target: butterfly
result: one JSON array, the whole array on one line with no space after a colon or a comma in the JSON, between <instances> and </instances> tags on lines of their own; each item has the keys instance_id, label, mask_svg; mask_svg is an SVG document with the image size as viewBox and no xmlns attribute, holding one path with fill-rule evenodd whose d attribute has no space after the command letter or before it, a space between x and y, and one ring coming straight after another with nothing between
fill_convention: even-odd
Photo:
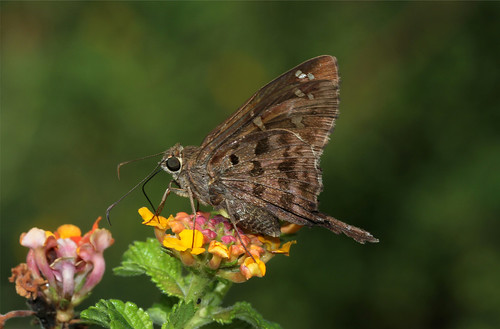
<instances>
[{"instance_id":1,"label":"butterfly","mask_svg":"<svg viewBox=\"0 0 500 329\"><path fill-rule=\"evenodd\" d=\"M281 221L307 226L322 226L337 234L342 233L361 243L379 241L367 231L345 223L319 211L317 198L323 187L321 170L319 165L320 157L332 131L338 115L339 93L339 81L337 61L335 57L325 55L310 59L278 77L263 87L241 106L237 111L208 134L199 147L175 145L166 151L154 171L107 209L106 216L109 222L109 213L118 203L140 185L147 182L162 169L172 175L173 179L169 184L156 211L157 216L161 211L171 191L190 200L192 211L196 213L194 201L225 211L233 225L254 233L277 237L281 235ZM121 166L136 160L122 162L118 167L118 175ZM154 154L137 160L158 155Z\"/></svg>"},{"instance_id":2,"label":"butterfly","mask_svg":"<svg viewBox=\"0 0 500 329\"><path fill-rule=\"evenodd\" d=\"M280 221L309 226L322 226L337 234L342 233L361 243L379 241L367 231L345 223L319 211L317 198L323 187L321 170L319 164L321 155L332 131L339 113L339 81L337 59L326 55L310 59L278 77L263 87L241 106L238 110L206 136L200 146L183 146L176 144L165 152L159 164L162 169L172 175L173 179L162 199L161 208L170 192L189 198L194 212L194 200L226 211L233 225L252 232L276 237L280 235Z\"/></svg>"}]
</instances>

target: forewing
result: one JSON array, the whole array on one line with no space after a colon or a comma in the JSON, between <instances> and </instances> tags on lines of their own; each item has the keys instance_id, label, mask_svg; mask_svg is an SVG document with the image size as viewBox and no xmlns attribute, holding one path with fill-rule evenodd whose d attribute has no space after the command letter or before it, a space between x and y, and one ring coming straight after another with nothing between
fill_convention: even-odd
<instances>
[{"instance_id":1,"label":"forewing","mask_svg":"<svg viewBox=\"0 0 500 329\"><path fill-rule=\"evenodd\" d=\"M262 88L230 117L218 126L206 137L201 146L198 158L198 163L208 163L212 158L214 153L229 143L253 132L281 128L297 131L312 146L318 157L327 141L337 115L338 103L338 72L336 59L331 56L321 56L309 60L288 71Z\"/></svg>"}]
</instances>

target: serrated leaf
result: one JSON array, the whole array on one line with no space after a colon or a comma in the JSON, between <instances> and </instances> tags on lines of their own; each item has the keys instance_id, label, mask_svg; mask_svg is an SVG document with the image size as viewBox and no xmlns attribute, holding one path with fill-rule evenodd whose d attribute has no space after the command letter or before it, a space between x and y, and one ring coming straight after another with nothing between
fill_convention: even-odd
<instances>
[{"instance_id":1,"label":"serrated leaf","mask_svg":"<svg viewBox=\"0 0 500 329\"><path fill-rule=\"evenodd\" d=\"M236 319L234 319L231 323L227 324L221 324L214 322L212 322L208 324L201 327L203 329L254 329L254 326L253 326L249 323L242 320Z\"/></svg>"},{"instance_id":2,"label":"serrated leaf","mask_svg":"<svg viewBox=\"0 0 500 329\"><path fill-rule=\"evenodd\" d=\"M162 303L154 303L151 307L147 309L147 312L150 316L154 324L160 325L164 324L167 320L168 319L168 315L172 309L172 305L171 305L170 301L164 302L163 300ZM168 297L164 295L163 295L162 297Z\"/></svg>"},{"instance_id":3,"label":"serrated leaf","mask_svg":"<svg viewBox=\"0 0 500 329\"><path fill-rule=\"evenodd\" d=\"M96 305L81 312L81 319L94 324L97 324L105 328L116 329L153 329L153 324L147 313L142 309L138 307L133 303L129 302L125 303L119 300L100 300Z\"/></svg>"},{"instance_id":4,"label":"serrated leaf","mask_svg":"<svg viewBox=\"0 0 500 329\"><path fill-rule=\"evenodd\" d=\"M140 275L145 274L145 269L141 267L137 264L132 262L128 262L122 261L122 266L116 267L112 271L117 275L126 277L129 276L136 276Z\"/></svg>"},{"instance_id":5,"label":"serrated leaf","mask_svg":"<svg viewBox=\"0 0 500 329\"><path fill-rule=\"evenodd\" d=\"M184 328L188 322L192 319L196 311L194 304L191 302L187 302L181 301L173 307L172 310L168 316L167 322L162 326L162 329L171 329Z\"/></svg>"},{"instance_id":6,"label":"serrated leaf","mask_svg":"<svg viewBox=\"0 0 500 329\"><path fill-rule=\"evenodd\" d=\"M147 309L147 312L149 315L154 324L158 325L162 325L166 322L168 317L168 313L162 308L153 306L153 307Z\"/></svg>"},{"instance_id":7,"label":"serrated leaf","mask_svg":"<svg viewBox=\"0 0 500 329\"><path fill-rule=\"evenodd\" d=\"M182 270L180 261L163 252L159 243L156 239L149 238L146 242L135 242L124 254L121 266L114 269L115 274L125 276L147 274L160 290L168 295L175 296L180 298L184 298L184 280L182 276Z\"/></svg>"},{"instance_id":8,"label":"serrated leaf","mask_svg":"<svg viewBox=\"0 0 500 329\"><path fill-rule=\"evenodd\" d=\"M277 329L281 328L278 324L265 320L260 313L257 312L249 303L245 302L239 302L228 308L221 309L211 315L216 322L223 324L231 323L235 319L239 319L244 321L250 324L255 328L272 329Z\"/></svg>"},{"instance_id":9,"label":"serrated leaf","mask_svg":"<svg viewBox=\"0 0 500 329\"><path fill-rule=\"evenodd\" d=\"M147 311L154 324L158 325L162 325L167 321L168 315L171 311L174 305L179 302L179 299L175 297L172 297L162 294L158 303L154 303Z\"/></svg>"},{"instance_id":10,"label":"serrated leaf","mask_svg":"<svg viewBox=\"0 0 500 329\"><path fill-rule=\"evenodd\" d=\"M96 306L92 306L85 310L80 313L80 315L81 319L93 324L96 324L100 326L105 328L109 328L110 319L107 312L105 307L101 307L101 301L96 304Z\"/></svg>"}]
</instances>

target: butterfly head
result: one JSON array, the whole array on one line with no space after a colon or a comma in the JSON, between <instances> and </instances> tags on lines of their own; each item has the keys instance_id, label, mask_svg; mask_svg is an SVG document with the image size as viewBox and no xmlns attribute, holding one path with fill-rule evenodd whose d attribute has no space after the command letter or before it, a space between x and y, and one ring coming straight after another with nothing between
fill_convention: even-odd
<instances>
[{"instance_id":1,"label":"butterfly head","mask_svg":"<svg viewBox=\"0 0 500 329\"><path fill-rule=\"evenodd\" d=\"M177 179L182 170L183 162L183 158L182 154L183 148L180 144L176 144L176 145L166 151L160 163L161 168L165 171L172 175L174 179Z\"/></svg>"}]
</instances>

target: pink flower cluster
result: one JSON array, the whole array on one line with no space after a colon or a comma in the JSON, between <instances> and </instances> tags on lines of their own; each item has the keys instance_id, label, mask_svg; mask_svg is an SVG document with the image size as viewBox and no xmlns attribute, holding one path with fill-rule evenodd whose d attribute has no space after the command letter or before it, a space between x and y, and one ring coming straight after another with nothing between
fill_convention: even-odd
<instances>
[{"instance_id":1,"label":"pink flower cluster","mask_svg":"<svg viewBox=\"0 0 500 329\"><path fill-rule=\"evenodd\" d=\"M104 250L114 243L114 241L109 230L97 228L101 218L98 218L89 232L82 236L79 228L73 225L68 224L60 226L55 232L46 231L38 228L33 228L20 236L20 244L30 249L27 256L27 267L33 282L47 282L40 287L36 295L23 296L29 298L44 298L48 304L52 304L58 310L57 319L61 322L68 322L73 316L73 307L79 304L100 281L105 271L105 263L103 255ZM15 287L18 291L23 287Z\"/></svg>"}]
</instances>

